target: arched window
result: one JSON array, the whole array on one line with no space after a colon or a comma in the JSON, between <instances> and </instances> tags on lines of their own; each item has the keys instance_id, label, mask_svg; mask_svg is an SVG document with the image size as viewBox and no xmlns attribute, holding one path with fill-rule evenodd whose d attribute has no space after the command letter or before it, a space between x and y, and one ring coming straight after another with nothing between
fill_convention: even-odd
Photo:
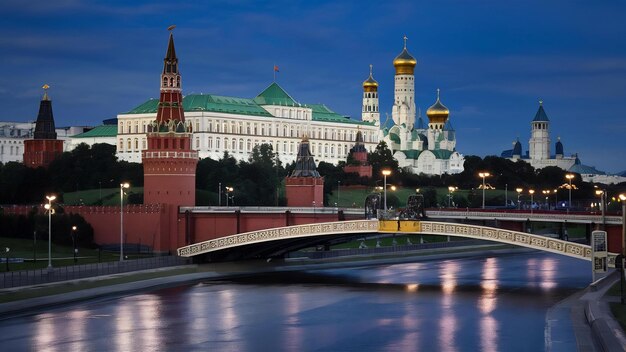
<instances>
[{"instance_id":1,"label":"arched window","mask_svg":"<svg viewBox=\"0 0 626 352\"><path fill-rule=\"evenodd\" d=\"M208 149L211 149L213 146L213 139L214 138L210 137L208 139Z\"/></svg>"},{"instance_id":2,"label":"arched window","mask_svg":"<svg viewBox=\"0 0 626 352\"><path fill-rule=\"evenodd\" d=\"M135 150L138 150L139 148L139 142L138 138L135 138L134 141L135 146Z\"/></svg>"},{"instance_id":3,"label":"arched window","mask_svg":"<svg viewBox=\"0 0 626 352\"><path fill-rule=\"evenodd\" d=\"M220 149L221 148L220 143L220 138L217 138L216 141L216 149Z\"/></svg>"},{"instance_id":4,"label":"arched window","mask_svg":"<svg viewBox=\"0 0 626 352\"><path fill-rule=\"evenodd\" d=\"M123 151L123 140L121 139L120 138L119 145L120 152Z\"/></svg>"},{"instance_id":5,"label":"arched window","mask_svg":"<svg viewBox=\"0 0 626 352\"><path fill-rule=\"evenodd\" d=\"M129 139L131 138L127 139L127 150L129 150L129 152L132 148L131 139Z\"/></svg>"},{"instance_id":6,"label":"arched window","mask_svg":"<svg viewBox=\"0 0 626 352\"><path fill-rule=\"evenodd\" d=\"M239 139L239 150L242 151L243 151L244 145L243 139Z\"/></svg>"}]
</instances>

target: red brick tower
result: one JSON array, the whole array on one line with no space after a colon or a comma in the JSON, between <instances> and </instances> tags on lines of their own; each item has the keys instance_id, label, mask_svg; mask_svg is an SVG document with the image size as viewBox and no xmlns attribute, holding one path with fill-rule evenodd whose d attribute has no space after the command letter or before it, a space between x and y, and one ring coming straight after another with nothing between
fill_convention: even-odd
<instances>
[{"instance_id":1,"label":"red brick tower","mask_svg":"<svg viewBox=\"0 0 626 352\"><path fill-rule=\"evenodd\" d=\"M355 144L353 148L351 148L350 153L351 158L349 159L349 163L344 168L344 172L349 173L357 173L361 177L365 177L372 178L372 166L368 164L367 157L367 151L364 145L363 137L361 131L357 131Z\"/></svg>"},{"instance_id":2,"label":"red brick tower","mask_svg":"<svg viewBox=\"0 0 626 352\"><path fill-rule=\"evenodd\" d=\"M41 101L38 116L36 122L34 134L34 139L29 140L25 140L23 160L25 165L29 167L36 168L40 166L46 167L57 157L63 152L63 140L57 140L57 135L55 129L55 125L52 110L52 105L47 93L48 85L43 85L44 95Z\"/></svg>"},{"instance_id":3,"label":"red brick tower","mask_svg":"<svg viewBox=\"0 0 626 352\"><path fill-rule=\"evenodd\" d=\"M142 160L144 171L144 204L154 204L159 203L168 205L169 218L170 224L169 228L170 248L186 244L184 239L177 235L178 231L176 222L179 206L195 206L195 186L196 168L198 161L198 152L191 149L191 124L185 123L181 90L181 78L178 67L178 61L175 51L171 26L168 47L161 76L160 97L156 119L148 127L147 140L148 144L146 150L142 151Z\"/></svg>"},{"instance_id":4,"label":"red brick tower","mask_svg":"<svg viewBox=\"0 0 626 352\"><path fill-rule=\"evenodd\" d=\"M305 135L300 143L295 168L291 175L285 178L287 205L291 207L323 207L323 201L324 179L317 171L313 155L310 153L308 137Z\"/></svg>"}]
</instances>

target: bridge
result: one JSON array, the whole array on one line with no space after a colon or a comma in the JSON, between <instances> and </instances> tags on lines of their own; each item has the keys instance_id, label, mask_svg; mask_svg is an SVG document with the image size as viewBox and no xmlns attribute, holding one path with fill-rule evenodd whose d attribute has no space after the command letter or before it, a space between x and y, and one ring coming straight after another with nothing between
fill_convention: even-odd
<instances>
[{"instance_id":1,"label":"bridge","mask_svg":"<svg viewBox=\"0 0 626 352\"><path fill-rule=\"evenodd\" d=\"M409 220L350 220L344 221L298 225L260 230L226 236L178 248L178 256L189 257L207 255L211 258L243 258L279 256L291 251L320 244L339 243L366 235L387 234L407 234L453 236L484 240L539 250L591 261L592 255L591 246L517 231L498 228L457 223ZM608 263L610 267L614 267L616 253L609 253ZM216 257L211 254L221 254Z\"/></svg>"}]
</instances>

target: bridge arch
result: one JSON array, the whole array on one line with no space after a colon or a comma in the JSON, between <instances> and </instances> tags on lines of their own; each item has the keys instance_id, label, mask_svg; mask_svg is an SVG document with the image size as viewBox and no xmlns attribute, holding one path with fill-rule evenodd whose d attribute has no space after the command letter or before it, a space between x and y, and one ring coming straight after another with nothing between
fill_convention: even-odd
<instances>
[{"instance_id":1,"label":"bridge arch","mask_svg":"<svg viewBox=\"0 0 626 352\"><path fill-rule=\"evenodd\" d=\"M591 247L587 245L521 232L491 227L448 222L442 222L403 220L377 220L358 220L308 224L261 230L221 237L179 248L177 252L179 256L190 257L237 247L281 240L353 234L388 234L392 233L451 236L485 240L524 247L559 254L590 261L592 256ZM616 253L609 253L608 263L610 267L614 267Z\"/></svg>"}]
</instances>

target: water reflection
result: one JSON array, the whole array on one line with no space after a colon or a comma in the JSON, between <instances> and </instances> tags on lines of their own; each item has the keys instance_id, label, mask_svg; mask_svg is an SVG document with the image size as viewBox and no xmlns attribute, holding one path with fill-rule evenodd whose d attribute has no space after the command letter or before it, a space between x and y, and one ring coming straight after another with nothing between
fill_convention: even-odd
<instances>
[{"instance_id":1,"label":"water reflection","mask_svg":"<svg viewBox=\"0 0 626 352\"><path fill-rule=\"evenodd\" d=\"M50 352L57 351L54 343L58 335L55 333L54 314L48 313L44 313L46 314L41 314L35 323L36 332L34 336L34 350L39 351L46 352Z\"/></svg>"},{"instance_id":2,"label":"water reflection","mask_svg":"<svg viewBox=\"0 0 626 352\"><path fill-rule=\"evenodd\" d=\"M439 329L440 333L439 338L439 350L444 352L449 351L457 351L456 343L457 323L457 318L455 310L453 306L455 302L453 293L454 293L457 283L457 274L461 268L456 261L446 261L441 264L440 271L440 276L442 291L444 295L441 300L442 317L439 322Z\"/></svg>"},{"instance_id":3,"label":"water reflection","mask_svg":"<svg viewBox=\"0 0 626 352\"><path fill-rule=\"evenodd\" d=\"M545 311L567 295L586 285L589 277L588 263L549 254L531 253L524 255L423 262L419 264L384 266L359 269L325 270L282 277L278 274L251 282L215 282L98 301L58 309L53 312L26 317L19 321L0 320L0 346L7 351L31 350L59 352L112 350L125 351L172 350L293 351L316 350L349 351L371 350L376 351L486 351L511 350L523 346L529 350L544 350Z\"/></svg>"},{"instance_id":4,"label":"water reflection","mask_svg":"<svg viewBox=\"0 0 626 352\"><path fill-rule=\"evenodd\" d=\"M489 314L496 309L497 301L498 275L498 269L497 258L487 258L483 265L481 286L482 290L482 293L479 299L479 308L483 314Z\"/></svg>"},{"instance_id":5,"label":"water reflection","mask_svg":"<svg viewBox=\"0 0 626 352\"><path fill-rule=\"evenodd\" d=\"M299 312L302 310L301 303L301 294L292 292L289 292L284 295L285 300L286 322L286 327L285 336L283 343L284 350L289 351L301 351L305 350L303 343L303 336L302 327L298 326L300 322L298 316Z\"/></svg>"}]
</instances>

